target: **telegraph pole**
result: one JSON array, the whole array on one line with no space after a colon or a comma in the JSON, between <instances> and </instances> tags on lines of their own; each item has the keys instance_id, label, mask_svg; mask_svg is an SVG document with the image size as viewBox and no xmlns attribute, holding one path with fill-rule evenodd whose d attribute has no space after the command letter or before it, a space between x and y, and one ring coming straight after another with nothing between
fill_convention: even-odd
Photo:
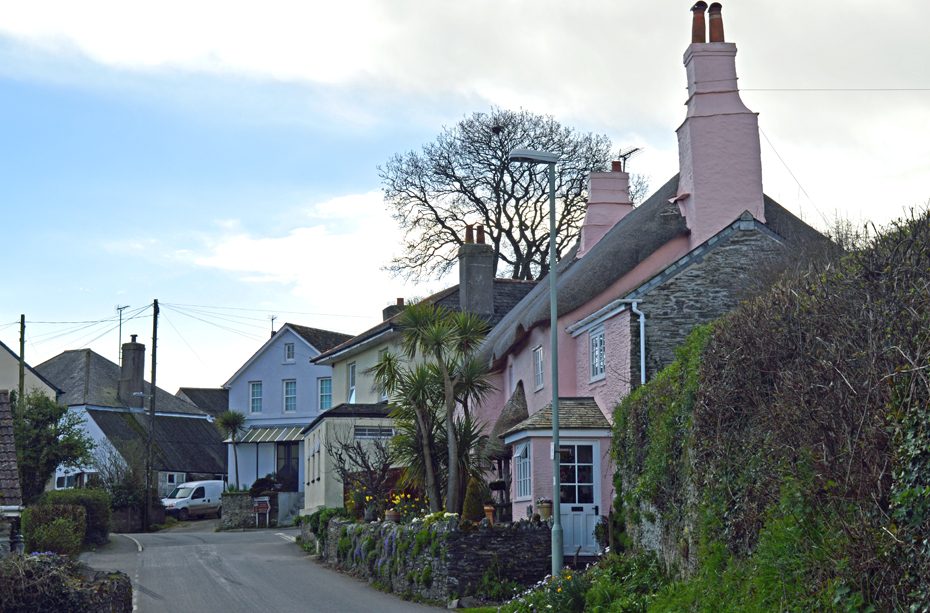
<instances>
[{"instance_id":1,"label":"telegraph pole","mask_svg":"<svg viewBox=\"0 0 930 613\"><path fill-rule=\"evenodd\" d=\"M155 429L156 395L157 353L157 341L159 305L156 298L153 303L153 326L151 364L151 377L149 401L149 428L147 445L146 498L144 512L144 527L147 532L150 527L152 500L152 492L157 486L157 481L154 477L153 449Z\"/></svg>"},{"instance_id":2,"label":"telegraph pole","mask_svg":"<svg viewBox=\"0 0 930 613\"><path fill-rule=\"evenodd\" d=\"M25 360L24 356L25 346L25 315L21 313L20 324L20 337L19 360L18 385L18 402L23 402L25 398Z\"/></svg>"},{"instance_id":3,"label":"telegraph pole","mask_svg":"<svg viewBox=\"0 0 930 613\"><path fill-rule=\"evenodd\" d=\"M129 305L122 306L118 305L115 307L119 314L119 330L118 337L119 343L118 348L119 364L121 367L122 353L122 338L121 334L122 330L122 320L123 310L129 307Z\"/></svg>"}]
</instances>

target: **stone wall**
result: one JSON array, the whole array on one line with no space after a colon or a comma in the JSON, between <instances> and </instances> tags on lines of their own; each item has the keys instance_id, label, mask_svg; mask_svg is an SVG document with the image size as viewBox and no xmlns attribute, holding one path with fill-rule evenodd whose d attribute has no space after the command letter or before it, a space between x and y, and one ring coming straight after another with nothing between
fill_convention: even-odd
<instances>
[{"instance_id":1,"label":"stone wall","mask_svg":"<svg viewBox=\"0 0 930 613\"><path fill-rule=\"evenodd\" d=\"M542 579L550 570L550 527L546 524L523 522L492 527L484 523L459 525L456 515L434 521L426 520L400 525L389 522L358 524L336 519L330 521L322 554L323 559L331 565L366 579L402 596L443 602L452 598L474 594L483 577L498 582L507 580L529 585Z\"/></svg>"},{"instance_id":2,"label":"stone wall","mask_svg":"<svg viewBox=\"0 0 930 613\"><path fill-rule=\"evenodd\" d=\"M253 511L253 497L247 492L224 492L222 498L222 514L220 524L220 529L236 529L266 527L264 514L259 516L260 525L256 527L255 515ZM267 494L271 500L270 523L272 527L277 525L277 494Z\"/></svg>"},{"instance_id":3,"label":"stone wall","mask_svg":"<svg viewBox=\"0 0 930 613\"><path fill-rule=\"evenodd\" d=\"M714 320L735 308L741 300L758 293L774 280L777 271L785 266L785 246L757 222L746 221L724 230L721 235L690 254L674 268L647 284L638 308L646 313L646 358L647 380L651 380L658 372L674 360L676 350L694 327ZM629 316L631 342L630 380L635 388L640 383L639 316Z\"/></svg>"}]
</instances>

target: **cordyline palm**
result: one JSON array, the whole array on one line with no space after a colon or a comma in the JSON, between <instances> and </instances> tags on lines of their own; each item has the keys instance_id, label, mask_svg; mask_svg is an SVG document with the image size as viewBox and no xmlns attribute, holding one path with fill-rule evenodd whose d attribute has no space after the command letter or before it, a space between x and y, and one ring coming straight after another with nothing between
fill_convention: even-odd
<instances>
[{"instance_id":1,"label":"cordyline palm","mask_svg":"<svg viewBox=\"0 0 930 613\"><path fill-rule=\"evenodd\" d=\"M458 445L458 439L455 435L455 411L458 398L481 393L477 390L467 393L461 389L463 384L463 366L471 361L475 352L485 337L487 325L482 319L472 313L454 312L432 304L418 303L406 308L400 318L403 334L402 346L407 358L412 361L419 355L434 365L442 382L445 428L447 435L448 467L446 494L446 509L451 512L459 512L461 505L460 487L461 475Z\"/></svg>"},{"instance_id":2,"label":"cordyline palm","mask_svg":"<svg viewBox=\"0 0 930 613\"><path fill-rule=\"evenodd\" d=\"M217 425L221 430L232 442L234 454L235 474L235 481L236 489L239 490L239 478L237 448L237 440L239 436L245 429L245 415L235 411L227 410L217 417Z\"/></svg>"}]
</instances>

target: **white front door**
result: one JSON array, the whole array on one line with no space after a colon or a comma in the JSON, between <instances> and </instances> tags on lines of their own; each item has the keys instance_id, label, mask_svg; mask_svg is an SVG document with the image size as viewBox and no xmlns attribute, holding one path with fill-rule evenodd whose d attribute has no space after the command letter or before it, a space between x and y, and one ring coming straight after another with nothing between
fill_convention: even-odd
<instances>
[{"instance_id":1,"label":"white front door","mask_svg":"<svg viewBox=\"0 0 930 613\"><path fill-rule=\"evenodd\" d=\"M600 510L598 506L600 498L600 463L598 442L579 442L569 441L560 443L560 514L563 531L563 551L566 558L575 555L576 551L583 555L591 555L597 553L598 549L594 536L594 532Z\"/></svg>"}]
</instances>

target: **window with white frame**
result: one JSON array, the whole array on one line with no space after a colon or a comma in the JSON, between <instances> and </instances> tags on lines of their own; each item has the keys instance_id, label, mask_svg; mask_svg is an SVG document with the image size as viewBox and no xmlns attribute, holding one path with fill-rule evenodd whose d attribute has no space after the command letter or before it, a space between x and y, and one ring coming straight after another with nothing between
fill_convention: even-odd
<instances>
[{"instance_id":1,"label":"window with white frame","mask_svg":"<svg viewBox=\"0 0 930 613\"><path fill-rule=\"evenodd\" d=\"M332 406L332 381L331 377L322 377L318 379L318 401L319 410L322 411L329 410Z\"/></svg>"},{"instance_id":2,"label":"window with white frame","mask_svg":"<svg viewBox=\"0 0 930 613\"><path fill-rule=\"evenodd\" d=\"M292 341L284 344L284 362L295 362L295 345Z\"/></svg>"},{"instance_id":3,"label":"window with white frame","mask_svg":"<svg viewBox=\"0 0 930 613\"><path fill-rule=\"evenodd\" d=\"M356 363L352 362L347 365L347 403L353 403L356 401Z\"/></svg>"},{"instance_id":4,"label":"window with white frame","mask_svg":"<svg viewBox=\"0 0 930 613\"><path fill-rule=\"evenodd\" d=\"M297 384L296 380L283 380L283 408L285 412L295 412L297 409Z\"/></svg>"},{"instance_id":5,"label":"window with white frame","mask_svg":"<svg viewBox=\"0 0 930 613\"><path fill-rule=\"evenodd\" d=\"M605 333L603 327L599 327L589 331L589 345L590 375L591 381L601 380L605 378L606 365L605 342Z\"/></svg>"},{"instance_id":6,"label":"window with white frame","mask_svg":"<svg viewBox=\"0 0 930 613\"><path fill-rule=\"evenodd\" d=\"M262 412L262 382L260 381L249 383L250 399L250 413L258 413Z\"/></svg>"},{"instance_id":7,"label":"window with white frame","mask_svg":"<svg viewBox=\"0 0 930 613\"><path fill-rule=\"evenodd\" d=\"M534 348L532 353L534 373L534 379L535 389L537 390L542 388L544 384L543 355L543 350L541 346Z\"/></svg>"},{"instance_id":8,"label":"window with white frame","mask_svg":"<svg viewBox=\"0 0 930 613\"><path fill-rule=\"evenodd\" d=\"M531 483L531 461L529 447L529 442L515 446L514 457L516 483L515 494L516 499L520 499L531 498L532 494Z\"/></svg>"},{"instance_id":9,"label":"window with white frame","mask_svg":"<svg viewBox=\"0 0 930 613\"><path fill-rule=\"evenodd\" d=\"M382 426L374 426L356 425L354 428L354 437L357 439L367 439L371 440L378 439L388 439L394 436L394 430L392 427Z\"/></svg>"}]
</instances>

